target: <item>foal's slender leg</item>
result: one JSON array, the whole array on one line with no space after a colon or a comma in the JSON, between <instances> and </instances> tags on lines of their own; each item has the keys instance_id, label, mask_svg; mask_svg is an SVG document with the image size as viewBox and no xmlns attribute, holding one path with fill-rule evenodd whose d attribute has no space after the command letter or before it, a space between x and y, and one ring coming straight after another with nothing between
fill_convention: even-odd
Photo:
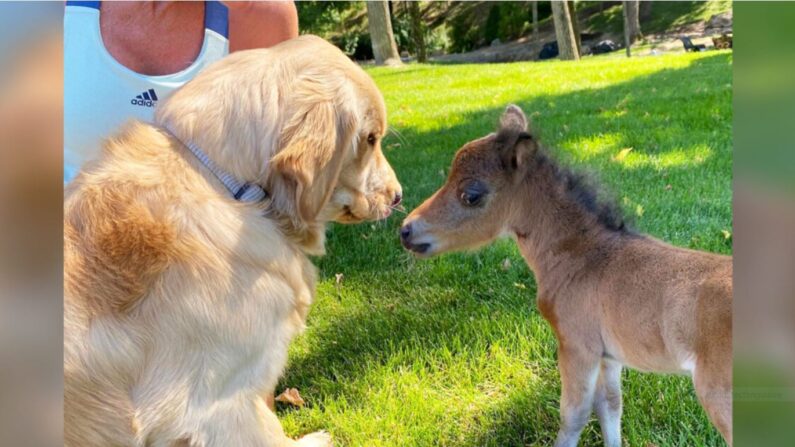
<instances>
[{"instance_id":1,"label":"foal's slender leg","mask_svg":"<svg viewBox=\"0 0 795 447\"><path fill-rule=\"evenodd\" d=\"M698 298L697 314L702 317L699 321L697 338L695 348L695 369L692 373L695 390L699 400L712 422L721 433L728 445L732 446L732 347L731 284L729 280L703 283Z\"/></svg>"},{"instance_id":2,"label":"foal's slender leg","mask_svg":"<svg viewBox=\"0 0 795 447\"><path fill-rule=\"evenodd\" d=\"M713 363L697 361L693 381L697 396L711 421L719 431L728 445L732 446L732 376L731 363Z\"/></svg>"},{"instance_id":3,"label":"foal's slender leg","mask_svg":"<svg viewBox=\"0 0 795 447\"><path fill-rule=\"evenodd\" d=\"M559 349L559 365L562 389L561 404L561 425L555 445L557 447L576 447L579 437L591 414L594 394L599 370L600 360L599 356L579 348L569 349L561 345Z\"/></svg>"},{"instance_id":4,"label":"foal's slender leg","mask_svg":"<svg viewBox=\"0 0 795 447\"><path fill-rule=\"evenodd\" d=\"M599 376L597 382L594 400L594 409L597 415L601 429L604 443L606 447L621 447L621 415L622 411L621 378L622 365L618 362L607 359L602 359Z\"/></svg>"}]
</instances>

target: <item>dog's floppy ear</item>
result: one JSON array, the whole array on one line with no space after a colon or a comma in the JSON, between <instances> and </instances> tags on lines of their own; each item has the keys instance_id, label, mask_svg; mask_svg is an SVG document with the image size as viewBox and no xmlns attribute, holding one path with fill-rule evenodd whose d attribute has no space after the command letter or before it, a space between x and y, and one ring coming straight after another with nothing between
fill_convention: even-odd
<instances>
[{"instance_id":1,"label":"dog's floppy ear","mask_svg":"<svg viewBox=\"0 0 795 447\"><path fill-rule=\"evenodd\" d=\"M287 125L282 137L282 150L271 159L274 175L274 195L279 195L292 202L293 210L304 223L313 222L329 199L338 180L342 167L346 149L351 143L354 127L353 119L330 101L314 102L303 110Z\"/></svg>"},{"instance_id":2,"label":"dog's floppy ear","mask_svg":"<svg viewBox=\"0 0 795 447\"><path fill-rule=\"evenodd\" d=\"M519 168L524 166L531 157L537 148L536 142L528 129L528 122L522 110L517 105L509 105L501 117L496 139L496 145L499 152L503 167L508 171L512 172Z\"/></svg>"}]
</instances>

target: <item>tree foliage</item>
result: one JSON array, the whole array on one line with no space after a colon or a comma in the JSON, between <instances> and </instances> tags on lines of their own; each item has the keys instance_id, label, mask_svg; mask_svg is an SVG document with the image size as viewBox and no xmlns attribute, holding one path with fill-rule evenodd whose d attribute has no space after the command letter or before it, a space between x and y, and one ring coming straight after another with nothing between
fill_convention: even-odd
<instances>
[{"instance_id":1,"label":"tree foliage","mask_svg":"<svg viewBox=\"0 0 795 447\"><path fill-rule=\"evenodd\" d=\"M351 2L345 1L301 1L296 3L299 21L299 29L302 34L316 34L330 41L344 52L355 59L363 60L373 58L370 35L367 25L365 2L359 1Z\"/></svg>"},{"instance_id":2,"label":"tree foliage","mask_svg":"<svg viewBox=\"0 0 795 447\"><path fill-rule=\"evenodd\" d=\"M451 22L450 36L451 46L450 51L455 52L469 51L490 44L495 38L504 41L512 40L531 33L532 29L532 2L463 2L464 4L452 15ZM539 2L538 7L539 21L551 16L551 9L550 2Z\"/></svg>"}]
</instances>

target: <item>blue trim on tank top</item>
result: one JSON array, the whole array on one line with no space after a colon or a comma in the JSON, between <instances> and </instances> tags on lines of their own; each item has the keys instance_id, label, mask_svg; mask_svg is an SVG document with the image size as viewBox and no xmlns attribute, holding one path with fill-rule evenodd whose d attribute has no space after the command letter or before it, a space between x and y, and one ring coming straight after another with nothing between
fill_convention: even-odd
<instances>
[{"instance_id":1,"label":"blue trim on tank top","mask_svg":"<svg viewBox=\"0 0 795 447\"><path fill-rule=\"evenodd\" d=\"M219 1L205 1L205 29L209 29L228 39L228 8Z\"/></svg>"},{"instance_id":2,"label":"blue trim on tank top","mask_svg":"<svg viewBox=\"0 0 795 447\"><path fill-rule=\"evenodd\" d=\"M66 6L75 6L86 7L95 9L99 10L100 8L100 1L83 1L69 0L66 2Z\"/></svg>"}]
</instances>

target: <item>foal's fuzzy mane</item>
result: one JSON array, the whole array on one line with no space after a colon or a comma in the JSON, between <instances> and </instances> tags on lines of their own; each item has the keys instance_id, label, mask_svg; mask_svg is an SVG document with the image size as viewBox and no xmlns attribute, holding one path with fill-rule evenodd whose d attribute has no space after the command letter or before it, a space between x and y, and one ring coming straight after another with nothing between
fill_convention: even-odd
<instances>
[{"instance_id":1,"label":"foal's fuzzy mane","mask_svg":"<svg viewBox=\"0 0 795 447\"><path fill-rule=\"evenodd\" d=\"M613 195L606 193L598 182L594 180L592 173L572 170L571 168L561 165L546 149L540 148L535 152L535 164L538 169L546 166L550 169L554 181L562 187L567 197L579 206L582 210L595 217L598 223L610 231L625 233L631 231L629 224Z\"/></svg>"}]
</instances>

